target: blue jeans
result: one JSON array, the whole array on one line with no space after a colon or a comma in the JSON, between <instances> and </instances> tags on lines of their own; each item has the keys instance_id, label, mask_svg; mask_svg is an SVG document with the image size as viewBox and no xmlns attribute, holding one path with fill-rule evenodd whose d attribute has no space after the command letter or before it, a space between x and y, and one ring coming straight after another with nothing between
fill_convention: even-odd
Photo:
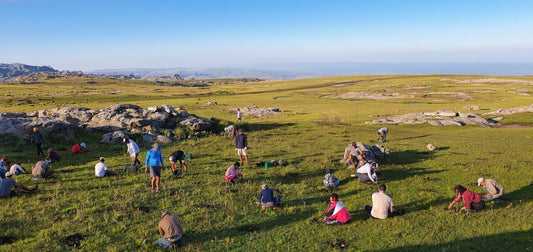
<instances>
[{"instance_id":1,"label":"blue jeans","mask_svg":"<svg viewBox=\"0 0 533 252\"><path fill-rule=\"evenodd\" d=\"M491 195L492 196L490 196L486 199L491 200L500 200L501 198L501 196L497 198L493 198L495 197ZM483 187L484 190L487 195L488 193L488 191L486 187ZM499 193L499 189L497 188L496 187L497 193ZM502 190L502 194L503 196L503 192Z\"/></svg>"},{"instance_id":2,"label":"blue jeans","mask_svg":"<svg viewBox=\"0 0 533 252\"><path fill-rule=\"evenodd\" d=\"M328 187L332 188L338 186L340 182L339 178L338 181L337 179L334 183L334 185L326 185L326 180L323 180L324 186L325 184L327 188Z\"/></svg>"},{"instance_id":3,"label":"blue jeans","mask_svg":"<svg viewBox=\"0 0 533 252\"><path fill-rule=\"evenodd\" d=\"M178 240L175 242L171 242L167 239L163 238L160 238L156 241L158 245L162 247L167 248L177 247L179 243L179 240Z\"/></svg>"}]
</instances>

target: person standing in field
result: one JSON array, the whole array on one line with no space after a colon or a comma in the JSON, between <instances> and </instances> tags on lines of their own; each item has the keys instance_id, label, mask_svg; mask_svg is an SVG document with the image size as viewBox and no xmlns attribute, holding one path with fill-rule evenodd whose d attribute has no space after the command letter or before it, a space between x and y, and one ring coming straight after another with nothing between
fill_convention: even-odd
<instances>
[{"instance_id":1,"label":"person standing in field","mask_svg":"<svg viewBox=\"0 0 533 252\"><path fill-rule=\"evenodd\" d=\"M177 248L181 239L183 235L183 231L181 223L179 217L176 215L172 215L168 210L163 210L161 215L161 219L158 225L158 230L160 234L161 238L156 241L160 247L169 248Z\"/></svg>"},{"instance_id":2,"label":"person standing in field","mask_svg":"<svg viewBox=\"0 0 533 252\"><path fill-rule=\"evenodd\" d=\"M134 165L140 165L141 163L138 159L138 155L140 151L140 149L136 143L132 140L128 138L123 138L123 143L126 144L127 148L127 153L132 159L133 166Z\"/></svg>"},{"instance_id":3,"label":"person standing in field","mask_svg":"<svg viewBox=\"0 0 533 252\"><path fill-rule=\"evenodd\" d=\"M377 139L378 142L386 142L386 137L388 133L388 129L387 127L383 127L381 128L377 131L378 138Z\"/></svg>"},{"instance_id":4,"label":"person standing in field","mask_svg":"<svg viewBox=\"0 0 533 252\"><path fill-rule=\"evenodd\" d=\"M182 166L186 175L187 173L187 168L185 154L182 150L178 150L173 152L172 152L169 158L170 162L172 166L172 170L174 175L178 175L182 173L181 172ZM178 171L176 162L179 162L180 166Z\"/></svg>"},{"instance_id":5,"label":"person standing in field","mask_svg":"<svg viewBox=\"0 0 533 252\"><path fill-rule=\"evenodd\" d=\"M237 109L237 121L242 121L242 111L241 113L240 109Z\"/></svg>"},{"instance_id":6,"label":"person standing in field","mask_svg":"<svg viewBox=\"0 0 533 252\"><path fill-rule=\"evenodd\" d=\"M484 190L486 194L485 197L489 200L501 200L501 199L503 195L504 191L503 187L495 180L491 179L478 178L478 186L481 186Z\"/></svg>"},{"instance_id":7,"label":"person standing in field","mask_svg":"<svg viewBox=\"0 0 533 252\"><path fill-rule=\"evenodd\" d=\"M475 192L467 189L461 185L456 185L454 188L455 192L457 196L448 206L448 210L451 210L454 204L459 202L462 201L464 202L464 207L460 208L461 211L478 211L484 208L485 206L485 202L483 201L483 197Z\"/></svg>"},{"instance_id":8,"label":"person standing in field","mask_svg":"<svg viewBox=\"0 0 533 252\"><path fill-rule=\"evenodd\" d=\"M395 210L393 206L392 198L386 193L386 184L382 184L378 186L378 192L372 194L372 206L366 205L365 208L366 212L372 217L378 219L385 219L391 215Z\"/></svg>"},{"instance_id":9,"label":"person standing in field","mask_svg":"<svg viewBox=\"0 0 533 252\"><path fill-rule=\"evenodd\" d=\"M351 218L350 214L347 210L343 203L338 200L338 196L335 192L330 195L330 199L331 205L325 214L324 219L325 223L329 225L339 225L347 223Z\"/></svg>"},{"instance_id":10,"label":"person standing in field","mask_svg":"<svg viewBox=\"0 0 533 252\"><path fill-rule=\"evenodd\" d=\"M147 173L150 167L151 187L151 193L160 192L160 183L161 169L164 165L162 155L159 144L156 143L152 145L152 149L149 150L146 155L145 168L145 173Z\"/></svg>"},{"instance_id":11,"label":"person standing in field","mask_svg":"<svg viewBox=\"0 0 533 252\"><path fill-rule=\"evenodd\" d=\"M31 143L33 143L36 145L37 149L37 155L38 157L42 155L43 157L44 155L44 153L41 147L42 143L45 141L44 137L40 132L36 126L35 128L34 126L33 131L31 138Z\"/></svg>"},{"instance_id":12,"label":"person standing in field","mask_svg":"<svg viewBox=\"0 0 533 252\"><path fill-rule=\"evenodd\" d=\"M250 164L247 153L247 137L245 133L244 135L242 128L238 129L238 135L235 136L235 147L238 154L239 155L240 163L243 163L243 155L247 164L249 165Z\"/></svg>"}]
</instances>

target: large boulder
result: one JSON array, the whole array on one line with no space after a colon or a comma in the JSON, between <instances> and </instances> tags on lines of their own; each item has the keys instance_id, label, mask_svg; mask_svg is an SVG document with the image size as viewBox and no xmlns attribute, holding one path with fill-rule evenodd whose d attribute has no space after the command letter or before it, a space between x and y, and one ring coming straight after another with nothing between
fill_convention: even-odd
<instances>
[{"instance_id":1,"label":"large boulder","mask_svg":"<svg viewBox=\"0 0 533 252\"><path fill-rule=\"evenodd\" d=\"M112 144L117 144L122 143L122 139L126 137L127 136L124 132L120 131L113 131L115 132L110 132L106 133L102 136L101 143Z\"/></svg>"}]
</instances>

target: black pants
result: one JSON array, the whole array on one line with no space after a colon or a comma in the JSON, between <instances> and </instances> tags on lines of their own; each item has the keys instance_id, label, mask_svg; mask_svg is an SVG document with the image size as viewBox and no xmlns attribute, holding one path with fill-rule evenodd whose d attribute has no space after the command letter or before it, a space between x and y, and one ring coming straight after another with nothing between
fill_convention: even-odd
<instances>
[{"instance_id":1,"label":"black pants","mask_svg":"<svg viewBox=\"0 0 533 252\"><path fill-rule=\"evenodd\" d=\"M41 156L40 155L44 156L44 155L43 151L41 147L42 143L36 143L37 149L37 156Z\"/></svg>"},{"instance_id":2,"label":"black pants","mask_svg":"<svg viewBox=\"0 0 533 252\"><path fill-rule=\"evenodd\" d=\"M372 206L366 205L365 206L365 210L370 217L372 217L371 213L372 209Z\"/></svg>"},{"instance_id":3,"label":"black pants","mask_svg":"<svg viewBox=\"0 0 533 252\"><path fill-rule=\"evenodd\" d=\"M485 203L484 200L479 201L481 202L475 203L477 202L472 202L471 205L471 209L475 211L478 211L484 208L485 207Z\"/></svg>"}]
</instances>

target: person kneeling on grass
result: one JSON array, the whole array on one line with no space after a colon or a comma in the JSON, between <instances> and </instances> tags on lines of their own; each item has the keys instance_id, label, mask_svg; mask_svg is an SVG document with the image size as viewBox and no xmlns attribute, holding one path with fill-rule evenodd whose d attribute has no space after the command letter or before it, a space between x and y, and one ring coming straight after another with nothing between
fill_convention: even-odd
<instances>
[{"instance_id":1,"label":"person kneeling on grass","mask_svg":"<svg viewBox=\"0 0 533 252\"><path fill-rule=\"evenodd\" d=\"M486 194L487 195L485 195L488 200L501 200L504 192L503 186L500 185L496 180L490 179L479 178L478 181L478 186L484 187L483 188Z\"/></svg>"},{"instance_id":2,"label":"person kneeling on grass","mask_svg":"<svg viewBox=\"0 0 533 252\"><path fill-rule=\"evenodd\" d=\"M11 178L13 174L14 173L8 172L5 174L6 178L1 181L0 184L0 196L3 197L10 197L14 196L18 193L23 189L27 191L34 191L38 189L38 185L37 184L34 188L30 188L23 184L18 184ZM14 189L13 190L10 188L14 187Z\"/></svg>"},{"instance_id":3,"label":"person kneeling on grass","mask_svg":"<svg viewBox=\"0 0 533 252\"><path fill-rule=\"evenodd\" d=\"M179 217L176 215L172 215L168 210L162 210L162 218L158 225L158 229L161 236L156 242L160 246L166 248L175 248L179 245L179 241L180 241L183 235L183 231Z\"/></svg>"},{"instance_id":4,"label":"person kneeling on grass","mask_svg":"<svg viewBox=\"0 0 533 252\"><path fill-rule=\"evenodd\" d=\"M378 192L372 194L372 206L366 205L365 208L366 212L372 217L378 219L385 219L391 215L395 210L393 207L392 199L389 195L385 193L386 189L386 184L382 184L378 186Z\"/></svg>"},{"instance_id":5,"label":"person kneeling on grass","mask_svg":"<svg viewBox=\"0 0 533 252\"><path fill-rule=\"evenodd\" d=\"M185 156L184 152L180 150L179 150L172 152L172 153L169 158L172 168L173 174L176 175L180 175L182 167L183 167L185 174L187 174L187 168ZM179 162L180 166L179 170L177 170L177 166L176 162Z\"/></svg>"},{"instance_id":6,"label":"person kneeling on grass","mask_svg":"<svg viewBox=\"0 0 533 252\"><path fill-rule=\"evenodd\" d=\"M338 225L347 223L351 218L350 214L346 209L343 203L339 201L338 200L338 196L335 192L330 195L330 202L332 203L331 205L325 214L324 220L326 224L331 225Z\"/></svg>"},{"instance_id":7,"label":"person kneeling on grass","mask_svg":"<svg viewBox=\"0 0 533 252\"><path fill-rule=\"evenodd\" d=\"M379 167L377 163L373 162L372 164L368 163L365 163L364 165L357 169L356 174L357 177L360 182L366 182L370 181L375 184L378 184L378 179L375 171L376 171Z\"/></svg>"},{"instance_id":8,"label":"person kneeling on grass","mask_svg":"<svg viewBox=\"0 0 533 252\"><path fill-rule=\"evenodd\" d=\"M239 162L235 162L232 166L229 167L225 173L225 177L226 181L230 183L234 183L234 179L242 178L243 177L241 173L238 170L239 166L240 168L240 164Z\"/></svg>"},{"instance_id":9,"label":"person kneeling on grass","mask_svg":"<svg viewBox=\"0 0 533 252\"><path fill-rule=\"evenodd\" d=\"M10 171L11 173L17 175L25 173L24 174L27 172L20 166L20 162L17 162L10 167Z\"/></svg>"},{"instance_id":10,"label":"person kneeling on grass","mask_svg":"<svg viewBox=\"0 0 533 252\"><path fill-rule=\"evenodd\" d=\"M463 201L465 206L459 209L462 211L466 210L471 211L478 211L484 208L485 207L485 203L481 195L473 191L467 189L461 185L456 185L454 188L455 192L457 196L450 204L448 207L448 210L451 210L454 204L458 202Z\"/></svg>"},{"instance_id":11,"label":"person kneeling on grass","mask_svg":"<svg viewBox=\"0 0 533 252\"><path fill-rule=\"evenodd\" d=\"M335 175L334 176L330 169L327 169L326 172L325 178L323 181L324 185L329 188L333 188L339 185L340 181Z\"/></svg>"},{"instance_id":12,"label":"person kneeling on grass","mask_svg":"<svg viewBox=\"0 0 533 252\"><path fill-rule=\"evenodd\" d=\"M49 169L49 166L48 162L41 160L42 161L38 161L32 168L32 172L33 180L38 180L42 178L46 178L51 176L54 172L53 170Z\"/></svg>"},{"instance_id":13,"label":"person kneeling on grass","mask_svg":"<svg viewBox=\"0 0 533 252\"><path fill-rule=\"evenodd\" d=\"M100 156L99 161L95 166L95 176L100 177L115 175L116 175L116 172L114 170L108 169L107 165L103 162L105 162L105 158Z\"/></svg>"},{"instance_id":14,"label":"person kneeling on grass","mask_svg":"<svg viewBox=\"0 0 533 252\"><path fill-rule=\"evenodd\" d=\"M262 185L262 189L259 195L259 202L261 206L262 209L268 208L272 208L275 210L280 206L281 202L281 196L279 193L275 198L273 195L273 190L269 188L267 184L266 183Z\"/></svg>"}]
</instances>

